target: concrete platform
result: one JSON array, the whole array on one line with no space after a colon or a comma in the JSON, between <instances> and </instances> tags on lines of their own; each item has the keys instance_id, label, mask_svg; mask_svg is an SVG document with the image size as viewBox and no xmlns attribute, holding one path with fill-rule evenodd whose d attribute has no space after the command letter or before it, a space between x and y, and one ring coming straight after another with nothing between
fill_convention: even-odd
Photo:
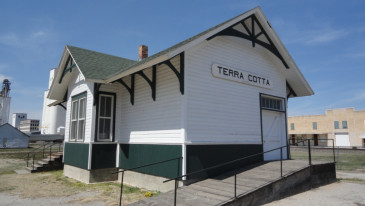
<instances>
[{"instance_id":1,"label":"concrete platform","mask_svg":"<svg viewBox=\"0 0 365 206\"><path fill-rule=\"evenodd\" d=\"M333 163L329 164L314 163L315 165L309 166L307 161L287 160L283 162L283 178L281 177L280 166L280 161L277 161L264 163L253 168L240 169L237 176L236 199L234 195L234 173L230 172L213 178L208 179L185 186L179 188L177 192L177 205L243 205L258 205L270 202L298 192L304 191L314 187L330 183L336 180L335 168ZM130 205L136 206L169 205L174 205L174 192L173 190L155 197L149 198Z\"/></svg>"}]
</instances>

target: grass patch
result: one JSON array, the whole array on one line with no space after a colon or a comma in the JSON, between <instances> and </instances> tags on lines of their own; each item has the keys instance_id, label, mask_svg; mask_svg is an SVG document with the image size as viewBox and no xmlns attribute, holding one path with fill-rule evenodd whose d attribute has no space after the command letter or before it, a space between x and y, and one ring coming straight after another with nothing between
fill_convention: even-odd
<instances>
[{"instance_id":1,"label":"grass patch","mask_svg":"<svg viewBox=\"0 0 365 206\"><path fill-rule=\"evenodd\" d=\"M365 153L360 153L342 152L337 150L335 151L336 163L336 170L344 170L349 171L360 170L365 169ZM312 161L328 162L332 162L334 161L333 156L333 151L331 150L318 150L312 149L311 151L311 155ZM295 148L291 150L291 158L294 159L304 160L308 160L308 151L306 151L302 149L297 149Z\"/></svg>"},{"instance_id":2,"label":"grass patch","mask_svg":"<svg viewBox=\"0 0 365 206\"><path fill-rule=\"evenodd\" d=\"M365 184L365 180L357 178L338 178L339 181L349 182L356 183L360 183Z\"/></svg>"},{"instance_id":3,"label":"grass patch","mask_svg":"<svg viewBox=\"0 0 365 206\"><path fill-rule=\"evenodd\" d=\"M114 182L95 183L91 184L86 184L73 179L71 179L63 175L63 170L59 170L59 171L46 172L44 173L49 173L53 175L57 181L61 182L65 185L72 188L79 190L86 191L95 190L100 191L104 194L102 195L110 196L114 196L119 195L120 189L120 183ZM135 187L123 184L123 194L141 194L145 195L145 193L151 193L151 196L154 196L160 194L160 192L154 191L149 191L145 190Z\"/></svg>"},{"instance_id":4,"label":"grass patch","mask_svg":"<svg viewBox=\"0 0 365 206\"><path fill-rule=\"evenodd\" d=\"M0 186L0 192L4 192L11 191L16 189L16 187L12 186L8 186L6 187L1 188Z\"/></svg>"}]
</instances>

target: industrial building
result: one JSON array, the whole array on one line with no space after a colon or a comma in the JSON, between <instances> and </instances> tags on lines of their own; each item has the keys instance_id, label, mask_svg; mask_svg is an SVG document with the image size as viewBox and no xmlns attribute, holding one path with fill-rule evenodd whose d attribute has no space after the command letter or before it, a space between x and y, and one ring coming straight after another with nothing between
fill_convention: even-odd
<instances>
[{"instance_id":1,"label":"industrial building","mask_svg":"<svg viewBox=\"0 0 365 206\"><path fill-rule=\"evenodd\" d=\"M9 122L9 117L10 109L11 97L9 96L10 90L10 86L11 84L9 80L8 79L4 79L3 82L2 89L0 92L0 126Z\"/></svg>"},{"instance_id":2,"label":"industrial building","mask_svg":"<svg viewBox=\"0 0 365 206\"><path fill-rule=\"evenodd\" d=\"M19 130L24 133L28 133L37 132L39 131L40 122L39 120L31 119L28 119L20 121Z\"/></svg>"},{"instance_id":3,"label":"industrial building","mask_svg":"<svg viewBox=\"0 0 365 206\"><path fill-rule=\"evenodd\" d=\"M150 188L154 180L161 184L161 178L174 177L178 174L184 174L231 160L288 145L286 111L288 98L312 95L313 91L259 7L257 7L181 42L152 56L148 56L148 48L144 46L139 47L139 61L114 56L72 46L66 46L63 53L48 95L49 99L56 100L48 106L66 103L65 143L64 154L64 174L86 183L116 179L110 172L118 168L128 168L179 157L183 159L151 167L130 174L135 178L127 178L128 184ZM256 162L280 159L280 152L275 150L251 161L233 165L222 170L203 175L209 176ZM147 175L150 182L137 184L134 180ZM288 159L288 151L284 147L283 157Z\"/></svg>"},{"instance_id":4,"label":"industrial building","mask_svg":"<svg viewBox=\"0 0 365 206\"><path fill-rule=\"evenodd\" d=\"M353 108L344 108L342 109L332 109L326 110L325 114L297 116L288 118L288 132L291 143L294 143L299 140L306 139L311 139L314 146L332 146L332 142L325 139L334 139L335 146L342 147L365 147L365 110L360 110L358 111Z\"/></svg>"},{"instance_id":5,"label":"industrial building","mask_svg":"<svg viewBox=\"0 0 365 206\"><path fill-rule=\"evenodd\" d=\"M27 113L13 113L12 118L12 126L18 129L20 128L20 123L22 120L26 120L27 118Z\"/></svg>"},{"instance_id":6,"label":"industrial building","mask_svg":"<svg viewBox=\"0 0 365 206\"><path fill-rule=\"evenodd\" d=\"M42 119L41 126L40 131L41 129L41 134L47 135L54 134L64 134L65 121L66 113L66 108L63 104L59 104L55 106L47 107L55 101L47 98L49 90L53 81L55 74L57 70L56 68L50 70L49 81L48 89L44 92L44 99L43 104Z\"/></svg>"}]
</instances>

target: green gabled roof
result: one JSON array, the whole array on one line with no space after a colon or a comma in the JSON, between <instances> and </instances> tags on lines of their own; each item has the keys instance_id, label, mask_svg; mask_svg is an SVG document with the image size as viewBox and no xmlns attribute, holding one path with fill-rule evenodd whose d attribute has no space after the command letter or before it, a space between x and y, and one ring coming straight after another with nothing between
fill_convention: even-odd
<instances>
[{"instance_id":1,"label":"green gabled roof","mask_svg":"<svg viewBox=\"0 0 365 206\"><path fill-rule=\"evenodd\" d=\"M106 80L109 75L115 73L119 71L123 68L126 68L136 63L136 61L128 59L110 55L97 52L68 45L66 46L77 65L86 79L99 80Z\"/></svg>"},{"instance_id":2,"label":"green gabled roof","mask_svg":"<svg viewBox=\"0 0 365 206\"><path fill-rule=\"evenodd\" d=\"M136 61L124 58L101 53L89 50L67 45L67 47L76 63L86 79L93 80L106 80L111 78L116 75L135 67L157 58L166 54L190 42L217 28L237 17L235 17L220 24L202 32L196 35L181 42L166 49L151 56L140 61Z\"/></svg>"}]
</instances>

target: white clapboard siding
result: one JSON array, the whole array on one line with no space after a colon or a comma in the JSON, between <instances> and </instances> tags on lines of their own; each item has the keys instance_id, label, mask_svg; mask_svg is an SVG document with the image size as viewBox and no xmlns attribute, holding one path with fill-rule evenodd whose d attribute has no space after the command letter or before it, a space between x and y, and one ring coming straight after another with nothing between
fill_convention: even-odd
<instances>
[{"instance_id":1,"label":"white clapboard siding","mask_svg":"<svg viewBox=\"0 0 365 206\"><path fill-rule=\"evenodd\" d=\"M100 91L116 93L117 97L115 119L115 137L116 141L124 143L148 143L152 144L169 143L179 143L183 142L184 132L182 128L182 96L180 92L179 81L174 72L165 65L157 66L156 78L157 76L156 93L156 101L153 101L151 89L149 85L140 75L135 76L134 106L130 102L130 95L123 85L116 83L101 86ZM144 70L145 75L152 80L152 67ZM175 67L179 68L179 57L175 57L172 62ZM122 79L130 87L130 75Z\"/></svg>"},{"instance_id":2,"label":"white clapboard siding","mask_svg":"<svg viewBox=\"0 0 365 206\"><path fill-rule=\"evenodd\" d=\"M282 66L278 62L267 50L258 45L253 48L251 42L240 38L232 37L217 37L190 49L185 53L186 58L185 63L186 67L185 80L185 84L187 99L186 107L187 117L186 123L187 139L187 143L208 143L227 144L231 143L244 144L261 144L261 134L260 113L259 92L276 96L285 97L286 84ZM247 71L265 76L272 80L273 88L267 89L218 78L212 76L211 67L214 63L237 69Z\"/></svg>"},{"instance_id":3,"label":"white clapboard siding","mask_svg":"<svg viewBox=\"0 0 365 206\"><path fill-rule=\"evenodd\" d=\"M84 143L85 142L89 142L94 140L94 133L95 115L93 109L93 93L94 83L89 82L85 82L83 75L81 75L79 71L75 69L74 69L72 73L72 78L69 84L68 90L66 118L65 133L65 141L69 141L70 127L70 120L72 96L85 92L87 92L86 109L85 135Z\"/></svg>"}]
</instances>

